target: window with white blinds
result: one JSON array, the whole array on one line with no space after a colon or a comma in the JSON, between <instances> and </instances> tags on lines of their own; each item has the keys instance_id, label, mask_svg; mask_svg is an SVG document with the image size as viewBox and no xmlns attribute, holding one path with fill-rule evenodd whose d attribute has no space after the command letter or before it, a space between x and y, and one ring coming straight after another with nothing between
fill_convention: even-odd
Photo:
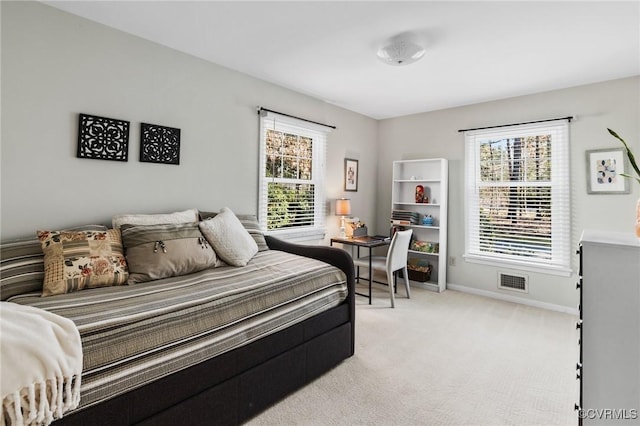
<instances>
[{"instance_id":1,"label":"window with white blinds","mask_svg":"<svg viewBox=\"0 0 640 426\"><path fill-rule=\"evenodd\" d=\"M568 120L560 120L540 123L470 131L465 132L466 146L466 248L465 259L485 263L492 263L536 271L568 275L570 271L570 247L571 241L570 222L569 139Z\"/></svg>"},{"instance_id":2,"label":"window with white blinds","mask_svg":"<svg viewBox=\"0 0 640 426\"><path fill-rule=\"evenodd\" d=\"M327 136L329 128L275 113L262 111L260 117L260 165L258 218L263 231L286 239L324 239L325 207L324 187L326 147Z\"/></svg>"}]
</instances>

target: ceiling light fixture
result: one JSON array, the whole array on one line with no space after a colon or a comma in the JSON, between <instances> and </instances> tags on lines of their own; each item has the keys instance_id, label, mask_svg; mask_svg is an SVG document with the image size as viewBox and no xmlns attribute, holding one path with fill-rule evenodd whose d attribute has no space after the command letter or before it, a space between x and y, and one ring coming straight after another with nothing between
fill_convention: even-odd
<instances>
[{"instance_id":1,"label":"ceiling light fixture","mask_svg":"<svg viewBox=\"0 0 640 426\"><path fill-rule=\"evenodd\" d=\"M377 55L379 59L388 64L397 66L410 64L417 61L424 56L425 50L423 47L411 39L411 35L407 34L402 34L390 39L389 43L379 49Z\"/></svg>"}]
</instances>

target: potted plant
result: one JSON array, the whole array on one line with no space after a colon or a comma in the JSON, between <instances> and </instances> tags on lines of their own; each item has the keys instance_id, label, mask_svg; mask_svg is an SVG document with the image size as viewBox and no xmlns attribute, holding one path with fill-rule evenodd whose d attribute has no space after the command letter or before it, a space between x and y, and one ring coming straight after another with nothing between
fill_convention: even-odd
<instances>
[{"instance_id":1,"label":"potted plant","mask_svg":"<svg viewBox=\"0 0 640 426\"><path fill-rule=\"evenodd\" d=\"M628 145L624 139L619 136L616 132L608 128L607 129L610 134L616 138L621 141L625 148L627 156L632 167L635 171L637 176L632 176L628 174L621 174L623 176L634 179L640 184L640 169L637 164L634 156Z\"/></svg>"},{"instance_id":2,"label":"potted plant","mask_svg":"<svg viewBox=\"0 0 640 426\"><path fill-rule=\"evenodd\" d=\"M613 136L619 140L624 145L627 156L630 164L634 171L636 175L634 176L625 173L620 175L628 178L636 180L640 185L640 169L631 150L625 140L621 137L614 131L608 128L607 127L608 132ZM639 198L636 208L636 221L635 228L636 236L640 238L640 200Z\"/></svg>"}]
</instances>

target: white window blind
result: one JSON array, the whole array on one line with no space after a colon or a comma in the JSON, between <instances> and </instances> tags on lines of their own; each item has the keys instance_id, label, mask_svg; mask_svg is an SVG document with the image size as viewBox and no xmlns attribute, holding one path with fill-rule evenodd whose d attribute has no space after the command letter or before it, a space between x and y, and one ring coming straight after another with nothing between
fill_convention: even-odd
<instances>
[{"instance_id":1,"label":"white window blind","mask_svg":"<svg viewBox=\"0 0 640 426\"><path fill-rule=\"evenodd\" d=\"M465 132L466 146L466 260L493 263L526 269L568 275L570 271L570 247L571 241L570 222L569 139L568 121L562 120L470 131Z\"/></svg>"},{"instance_id":2,"label":"white window blind","mask_svg":"<svg viewBox=\"0 0 640 426\"><path fill-rule=\"evenodd\" d=\"M287 239L320 239L324 237L325 209L325 200L324 189L327 136L329 128L275 113L263 111L260 116L260 170L258 218L263 231Z\"/></svg>"}]
</instances>

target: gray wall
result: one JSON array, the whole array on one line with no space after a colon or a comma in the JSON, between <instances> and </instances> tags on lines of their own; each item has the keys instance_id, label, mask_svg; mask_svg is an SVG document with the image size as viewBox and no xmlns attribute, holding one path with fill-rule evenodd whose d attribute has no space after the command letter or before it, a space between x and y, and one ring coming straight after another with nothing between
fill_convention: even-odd
<instances>
[{"instance_id":1,"label":"gray wall","mask_svg":"<svg viewBox=\"0 0 640 426\"><path fill-rule=\"evenodd\" d=\"M2 55L1 236L3 240L34 234L35 229L50 229L90 223L109 223L112 214L165 212L188 208L217 209L227 206L237 212L255 213L257 209L258 123L256 107L261 106L338 126L329 136L326 189L328 202L346 195L354 199L358 216L372 223L375 211L376 121L286 89L210 63L35 2L2 2ZM129 162L119 162L76 158L78 112L131 121ZM179 166L138 162L140 121L181 128L181 160ZM343 193L343 162L345 157L360 159L360 185L357 193ZM328 218L328 236L338 233L339 221L331 212Z\"/></svg>"},{"instance_id":2,"label":"gray wall","mask_svg":"<svg viewBox=\"0 0 640 426\"><path fill-rule=\"evenodd\" d=\"M89 223L109 223L113 213L164 212L194 207L212 210L227 206L238 212L255 213L257 204L258 124L255 109L258 105L338 126L329 136L327 171L328 237L338 233L339 219L332 214L333 199L345 196L353 199L353 212L378 233L387 233L391 200L391 162L396 159L444 157L450 160L449 254L457 258L456 266L448 269L448 282L481 292L496 292L496 268L467 263L461 258L464 251L464 138L457 129L573 115L578 119L571 124L572 158L572 243L575 247L584 227L631 232L640 188L635 184L631 195L586 195L585 150L620 146L605 130L610 126L628 139L640 153L639 116L640 80L633 78L380 121L376 121L286 89L198 59L38 3L30 2L0 2L2 24L1 107L1 240L33 234L36 229L65 227ZM128 120L132 123L128 163L75 158L78 112ZM182 132L181 163L179 167L138 162L140 121L181 128ZM530 294L521 296L537 303L576 308L575 279L530 273ZM359 192L343 192L343 161L345 157L359 159Z\"/></svg>"},{"instance_id":3,"label":"gray wall","mask_svg":"<svg viewBox=\"0 0 640 426\"><path fill-rule=\"evenodd\" d=\"M572 115L578 118L570 124L571 143L572 247L576 247L583 229L588 228L626 232L633 232L635 221L635 205L640 195L640 185L632 183L632 195L587 195L585 150L622 147L620 143L608 134L606 127L614 129L634 147L635 152L640 153L639 115L640 77L625 79L450 109L380 121L378 129L379 161L377 212L377 223L379 230L388 227L387 217L391 208L391 189L392 161L400 159L444 157L450 160L449 218L448 241L449 255L456 257L456 266L448 267L447 283L466 286L469 290L479 292L494 292L526 298L542 306L555 305L576 309L578 301L574 277L566 278L543 274L529 273L530 293L526 295L497 289L497 268L465 262L462 257L464 250L464 136L458 129L513 123ZM577 256L574 256L573 268L577 272Z\"/></svg>"}]
</instances>

